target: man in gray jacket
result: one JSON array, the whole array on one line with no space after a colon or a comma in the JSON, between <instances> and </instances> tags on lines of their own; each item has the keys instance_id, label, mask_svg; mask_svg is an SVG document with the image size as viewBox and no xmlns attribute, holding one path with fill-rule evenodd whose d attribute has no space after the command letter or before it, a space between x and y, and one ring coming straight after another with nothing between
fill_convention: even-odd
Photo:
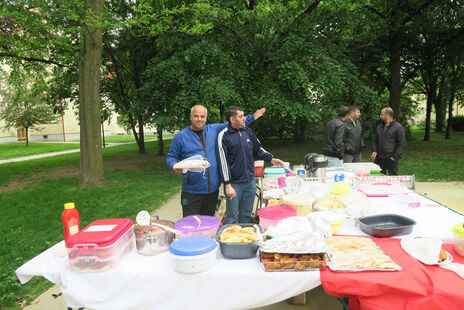
<instances>
[{"instance_id":1,"label":"man in gray jacket","mask_svg":"<svg viewBox=\"0 0 464 310\"><path fill-rule=\"evenodd\" d=\"M338 118L332 119L327 123L325 128L324 137L323 154L327 156L343 159L344 147L344 141L345 123L349 116L349 108L345 106L341 106L338 111Z\"/></svg>"},{"instance_id":2,"label":"man in gray jacket","mask_svg":"<svg viewBox=\"0 0 464 310\"><path fill-rule=\"evenodd\" d=\"M399 123L394 120L394 111L388 107L381 110L380 117L383 123L378 125L373 136L373 152L371 157L381 168L381 173L385 175L388 170L389 175L398 175L399 160L405 147L406 142L406 138L404 127Z\"/></svg>"},{"instance_id":3,"label":"man in gray jacket","mask_svg":"<svg viewBox=\"0 0 464 310\"><path fill-rule=\"evenodd\" d=\"M361 150L365 147L363 137L362 127L359 119L361 114L358 106L350 106L349 118L346 122L345 132L344 139L344 147L343 161L344 163L361 162Z\"/></svg>"}]
</instances>

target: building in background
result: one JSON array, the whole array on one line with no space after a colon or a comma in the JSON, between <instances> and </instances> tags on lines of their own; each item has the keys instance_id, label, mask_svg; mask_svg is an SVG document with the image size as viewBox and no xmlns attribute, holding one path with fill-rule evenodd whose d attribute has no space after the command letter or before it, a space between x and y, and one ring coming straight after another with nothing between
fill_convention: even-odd
<instances>
[{"instance_id":1,"label":"building in background","mask_svg":"<svg viewBox=\"0 0 464 310\"><path fill-rule=\"evenodd\" d=\"M76 112L72 107L68 107L63 117L59 117L59 121L55 124L41 125L42 130L29 130L29 142L39 141L43 142L46 141L67 142L80 139L80 129ZM25 140L25 130L20 128L3 129L4 122L0 119L0 143L16 142ZM120 127L117 123L117 114L112 113L109 121L103 123L104 133L105 136L118 135L123 135L132 134L126 132L124 128ZM145 128L145 134L148 135L153 133L154 129L149 128Z\"/></svg>"}]
</instances>

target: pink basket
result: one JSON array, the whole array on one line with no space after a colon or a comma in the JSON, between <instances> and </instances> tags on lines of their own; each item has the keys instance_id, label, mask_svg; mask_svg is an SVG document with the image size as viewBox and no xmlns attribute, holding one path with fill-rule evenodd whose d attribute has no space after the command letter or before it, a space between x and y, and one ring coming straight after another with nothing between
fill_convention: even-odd
<instances>
[{"instance_id":1,"label":"pink basket","mask_svg":"<svg viewBox=\"0 0 464 310\"><path fill-rule=\"evenodd\" d=\"M265 207L258 210L258 215L260 219L260 224L265 230L270 226L274 226L282 219L289 217L296 216L298 211L290 207L284 206L268 206L270 207Z\"/></svg>"}]
</instances>

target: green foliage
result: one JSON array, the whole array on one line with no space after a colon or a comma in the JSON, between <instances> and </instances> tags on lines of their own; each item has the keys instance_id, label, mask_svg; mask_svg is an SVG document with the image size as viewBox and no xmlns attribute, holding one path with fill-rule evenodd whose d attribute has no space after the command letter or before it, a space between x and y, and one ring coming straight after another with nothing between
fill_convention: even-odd
<instances>
[{"instance_id":1,"label":"green foliage","mask_svg":"<svg viewBox=\"0 0 464 310\"><path fill-rule=\"evenodd\" d=\"M3 120L5 129L12 128L16 129L22 125L26 130L33 129L39 130L41 125L45 124L56 123L58 115L54 114L52 107L45 103L43 99L46 88L45 84L40 75L35 77L24 74L21 79L16 80L10 85L0 84L0 119Z\"/></svg>"},{"instance_id":2,"label":"green foliage","mask_svg":"<svg viewBox=\"0 0 464 310\"><path fill-rule=\"evenodd\" d=\"M452 129L455 131L464 131L464 116L454 116L452 122Z\"/></svg>"}]
</instances>

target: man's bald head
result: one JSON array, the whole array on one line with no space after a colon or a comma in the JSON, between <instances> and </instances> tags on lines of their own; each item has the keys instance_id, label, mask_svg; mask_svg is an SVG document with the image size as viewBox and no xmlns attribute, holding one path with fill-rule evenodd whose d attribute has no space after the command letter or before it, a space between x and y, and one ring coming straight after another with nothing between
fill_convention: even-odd
<instances>
[{"instance_id":1,"label":"man's bald head","mask_svg":"<svg viewBox=\"0 0 464 310\"><path fill-rule=\"evenodd\" d=\"M388 107L381 109L380 117L381 121L385 123L385 124L389 124L394 118L394 114L393 110L389 107Z\"/></svg>"},{"instance_id":2,"label":"man's bald head","mask_svg":"<svg viewBox=\"0 0 464 310\"><path fill-rule=\"evenodd\" d=\"M192 130L199 131L203 130L207 120L207 108L202 105L196 105L191 108L191 112L190 116L191 124L190 126Z\"/></svg>"},{"instance_id":3,"label":"man's bald head","mask_svg":"<svg viewBox=\"0 0 464 310\"><path fill-rule=\"evenodd\" d=\"M207 108L205 106L201 105L195 105L191 108L191 112L190 115L192 115L193 114L195 110L203 110L203 108L207 117Z\"/></svg>"}]
</instances>

